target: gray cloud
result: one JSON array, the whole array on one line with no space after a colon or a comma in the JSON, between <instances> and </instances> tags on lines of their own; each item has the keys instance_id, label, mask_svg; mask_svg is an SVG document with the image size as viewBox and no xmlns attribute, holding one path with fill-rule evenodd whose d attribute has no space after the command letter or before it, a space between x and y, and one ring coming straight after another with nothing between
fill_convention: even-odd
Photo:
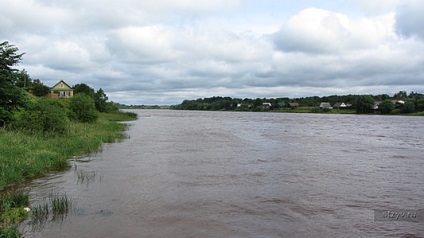
<instances>
[{"instance_id":1,"label":"gray cloud","mask_svg":"<svg viewBox=\"0 0 424 238\"><path fill-rule=\"evenodd\" d=\"M424 40L424 27L423 29L424 21L424 1L413 0L411 1L407 1L408 3L403 5L399 7L396 17L396 24L395 26L397 31L402 35L408 37L413 37L413 36L421 38L421 40Z\"/></svg>"},{"instance_id":2,"label":"gray cloud","mask_svg":"<svg viewBox=\"0 0 424 238\"><path fill-rule=\"evenodd\" d=\"M360 17L317 8L307 8L288 18L267 25L251 19L245 22L241 19L249 18L250 14L259 17L258 12L239 12L242 1L179 0L175 1L160 0L152 1L120 0L68 1L41 0L28 2L23 0L10 1L0 0L0 41L7 40L26 53L20 68L25 68L32 77L51 85L62 79L70 84L85 83L96 89L103 88L111 100L131 104L176 104L185 99L216 96L247 97L297 97L319 95L361 93L393 93L403 90L424 92L422 83L424 56L424 46L420 21L416 22L410 19L422 19L414 7L400 7L397 14L392 11L395 0L377 14ZM373 6L362 3L372 12ZM409 0L407 4L417 4Z\"/></svg>"}]
</instances>

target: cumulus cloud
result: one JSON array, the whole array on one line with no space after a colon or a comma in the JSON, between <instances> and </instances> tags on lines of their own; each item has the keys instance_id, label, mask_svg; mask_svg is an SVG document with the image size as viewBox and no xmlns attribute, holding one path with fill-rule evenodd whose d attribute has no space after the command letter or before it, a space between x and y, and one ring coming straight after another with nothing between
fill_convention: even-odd
<instances>
[{"instance_id":1,"label":"cumulus cloud","mask_svg":"<svg viewBox=\"0 0 424 238\"><path fill-rule=\"evenodd\" d=\"M269 16L269 12L276 12L275 5L270 5L266 2L250 2L248 7L243 7L246 2L239 0L178 0L174 1L162 0L149 1L121 0L66 1L62 0L20 0L12 1L0 0L0 41L7 40L26 53L20 68L25 68L32 77L53 86L61 78L70 84L85 83L96 89L103 88L112 101L131 104L176 104L185 99L216 96L249 97L289 97L336 94L363 93L394 93L400 90L415 91L424 91L422 83L424 56L424 49L421 12L423 4L418 1L377 0L382 6L380 10L374 10L374 1L351 1L364 10L363 14L334 11L328 1L324 4L327 8L297 6L301 10L286 17ZM279 3L283 10L285 3ZM259 18L266 15L266 19Z\"/></svg>"},{"instance_id":2,"label":"cumulus cloud","mask_svg":"<svg viewBox=\"0 0 424 238\"><path fill-rule=\"evenodd\" d=\"M392 27L394 20L392 14L373 18L351 19L345 15L321 9L311 8L302 11L288 20L288 21L273 37L275 45L278 50L289 52L329 53L339 53L347 50L367 48L373 48L384 42L385 39L394 38Z\"/></svg>"}]
</instances>

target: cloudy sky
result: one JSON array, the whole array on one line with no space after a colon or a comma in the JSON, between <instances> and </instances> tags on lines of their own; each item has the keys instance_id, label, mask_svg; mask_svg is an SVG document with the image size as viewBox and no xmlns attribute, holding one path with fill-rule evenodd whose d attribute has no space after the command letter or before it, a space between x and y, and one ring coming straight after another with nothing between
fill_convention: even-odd
<instances>
[{"instance_id":1,"label":"cloudy sky","mask_svg":"<svg viewBox=\"0 0 424 238\"><path fill-rule=\"evenodd\" d=\"M393 94L401 90L424 92L424 1L418 0L194 0L0 0L0 43L6 40L26 53L18 69L25 69L33 79L39 79L50 87L61 79L71 85L85 83L96 89L102 88L112 101L128 104L162 105L179 104L182 100L216 96L226 96L244 98L321 96L339 94Z\"/></svg>"}]
</instances>

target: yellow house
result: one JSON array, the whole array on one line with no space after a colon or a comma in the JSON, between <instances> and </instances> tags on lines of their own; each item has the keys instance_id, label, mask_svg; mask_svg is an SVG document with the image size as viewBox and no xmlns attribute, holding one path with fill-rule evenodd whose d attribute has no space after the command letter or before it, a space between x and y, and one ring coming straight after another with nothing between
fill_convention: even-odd
<instances>
[{"instance_id":1,"label":"yellow house","mask_svg":"<svg viewBox=\"0 0 424 238\"><path fill-rule=\"evenodd\" d=\"M56 84L51 88L51 92L50 97L57 98L68 98L73 97L73 89L66 83L62 80Z\"/></svg>"}]
</instances>

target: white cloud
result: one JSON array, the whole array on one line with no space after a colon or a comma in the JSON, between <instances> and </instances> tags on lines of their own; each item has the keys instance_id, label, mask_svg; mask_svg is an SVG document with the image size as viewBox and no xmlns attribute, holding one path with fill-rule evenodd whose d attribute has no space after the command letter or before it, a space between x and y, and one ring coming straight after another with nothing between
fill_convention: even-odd
<instances>
[{"instance_id":1,"label":"white cloud","mask_svg":"<svg viewBox=\"0 0 424 238\"><path fill-rule=\"evenodd\" d=\"M422 84L424 57L422 2L415 0L379 0L373 1L357 0L348 2L359 9L364 9L363 14L353 13L333 5L342 1L329 2L317 1L317 7L302 8L307 2L280 1L200 0L157 0L153 1L117 0L68 1L62 0L20 0L12 1L0 0L0 41L7 40L26 53L19 68L25 68L34 80L38 78L50 86L61 78L70 84L86 83L96 89L103 88L111 100L125 103L140 104L176 104L187 98L215 96L250 97L283 97L359 93L387 93L400 90L415 91L424 90ZM291 17L287 15L286 8L290 8Z\"/></svg>"},{"instance_id":2,"label":"white cloud","mask_svg":"<svg viewBox=\"0 0 424 238\"><path fill-rule=\"evenodd\" d=\"M313 8L309 8L302 11L297 15L291 18L274 36L274 41L277 49L282 51L293 52L328 53L339 53L342 51L350 51L355 49L372 48L376 47L380 44L384 44L386 39L394 38L393 27L394 18L393 14L389 14L382 16L371 18L351 19L347 16L339 13L335 13L327 10Z\"/></svg>"},{"instance_id":3,"label":"white cloud","mask_svg":"<svg viewBox=\"0 0 424 238\"><path fill-rule=\"evenodd\" d=\"M172 33L157 25L151 25L153 26L141 27L126 27L113 32L107 42L108 48L113 56L118 57L122 60L127 62L152 63L174 60L176 57L176 53L172 48Z\"/></svg>"}]
</instances>

